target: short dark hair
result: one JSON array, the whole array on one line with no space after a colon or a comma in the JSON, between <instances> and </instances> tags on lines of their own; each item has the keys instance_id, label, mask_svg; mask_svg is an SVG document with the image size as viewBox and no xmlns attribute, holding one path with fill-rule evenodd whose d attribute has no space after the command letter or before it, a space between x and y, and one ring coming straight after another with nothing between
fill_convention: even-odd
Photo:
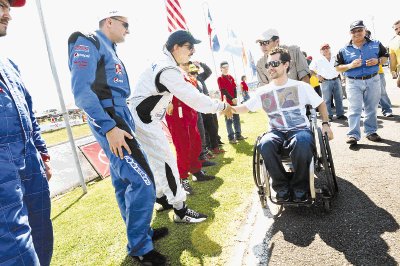
<instances>
[{"instance_id":1,"label":"short dark hair","mask_svg":"<svg viewBox=\"0 0 400 266\"><path fill-rule=\"evenodd\" d=\"M220 67L222 67L224 65L229 65L227 61L223 61L220 63Z\"/></svg>"},{"instance_id":2,"label":"short dark hair","mask_svg":"<svg viewBox=\"0 0 400 266\"><path fill-rule=\"evenodd\" d=\"M280 55L279 59L284 63L292 61L291 60L290 54L289 54L288 50L280 47L274 47L269 53L270 56L276 54L280 54ZM287 72L289 72L290 66L287 68Z\"/></svg>"},{"instance_id":3,"label":"short dark hair","mask_svg":"<svg viewBox=\"0 0 400 266\"><path fill-rule=\"evenodd\" d=\"M245 77L246 79L246 75L243 75L241 78L242 82L244 79Z\"/></svg>"}]
</instances>

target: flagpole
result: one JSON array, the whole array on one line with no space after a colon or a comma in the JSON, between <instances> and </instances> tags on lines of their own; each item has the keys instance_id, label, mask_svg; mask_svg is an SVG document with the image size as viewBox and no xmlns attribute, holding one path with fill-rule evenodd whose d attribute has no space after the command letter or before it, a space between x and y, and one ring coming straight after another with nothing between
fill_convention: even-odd
<instances>
[{"instance_id":1,"label":"flagpole","mask_svg":"<svg viewBox=\"0 0 400 266\"><path fill-rule=\"evenodd\" d=\"M237 81L237 77L236 72L235 65L233 57L232 52L230 52L231 58L232 63L234 72L235 80L236 83ZM227 26L228 39L230 39L229 29Z\"/></svg>"},{"instance_id":2,"label":"flagpole","mask_svg":"<svg viewBox=\"0 0 400 266\"><path fill-rule=\"evenodd\" d=\"M36 3L43 32L47 48L48 55L49 61L53 75L57 90L61 107L62 112L66 127L74 159L75 166L78 172L79 177L83 192L85 194L87 193L87 189L84 178L82 170L80 165L75 143L73 137L72 130L69 121L69 115L66 109L64 100L58 76L50 43L45 23L42 9L40 0L36 0Z\"/></svg>"},{"instance_id":3,"label":"flagpole","mask_svg":"<svg viewBox=\"0 0 400 266\"><path fill-rule=\"evenodd\" d=\"M207 20L206 16L207 16L204 11L205 11L204 8L205 4L207 6L207 10L209 10L209 7L207 2L205 0L202 4L203 8L203 14L206 27L207 29L208 23L207 25ZM216 77L217 80L218 78L218 77L216 65L214 54L214 52L212 48L210 47L212 57L213 61L214 67L215 72L214 73ZM210 39L210 43L211 41L210 36L207 37Z\"/></svg>"}]
</instances>

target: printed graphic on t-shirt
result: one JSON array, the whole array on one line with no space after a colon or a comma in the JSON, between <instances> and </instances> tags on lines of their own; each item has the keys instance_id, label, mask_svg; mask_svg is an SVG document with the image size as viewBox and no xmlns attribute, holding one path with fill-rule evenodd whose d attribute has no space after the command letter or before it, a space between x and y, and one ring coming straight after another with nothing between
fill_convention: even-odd
<instances>
[{"instance_id":1,"label":"printed graphic on t-shirt","mask_svg":"<svg viewBox=\"0 0 400 266\"><path fill-rule=\"evenodd\" d=\"M274 96L273 91L271 91L267 93L261 95L262 106L264 110L266 113L275 112L277 109L277 104Z\"/></svg>"},{"instance_id":2,"label":"printed graphic on t-shirt","mask_svg":"<svg viewBox=\"0 0 400 266\"><path fill-rule=\"evenodd\" d=\"M268 115L271 127L274 128L281 128L285 126L283 118L279 112L277 112Z\"/></svg>"},{"instance_id":3,"label":"printed graphic on t-shirt","mask_svg":"<svg viewBox=\"0 0 400 266\"><path fill-rule=\"evenodd\" d=\"M283 88L278 90L277 89L278 100L281 108L288 108L298 106L299 104L298 88L294 86L292 87Z\"/></svg>"},{"instance_id":4,"label":"printed graphic on t-shirt","mask_svg":"<svg viewBox=\"0 0 400 266\"><path fill-rule=\"evenodd\" d=\"M295 127L303 124L306 122L304 118L301 113L301 110L299 109L293 109L295 110L285 111L282 112L285 118L287 125L288 128L295 128Z\"/></svg>"}]
</instances>

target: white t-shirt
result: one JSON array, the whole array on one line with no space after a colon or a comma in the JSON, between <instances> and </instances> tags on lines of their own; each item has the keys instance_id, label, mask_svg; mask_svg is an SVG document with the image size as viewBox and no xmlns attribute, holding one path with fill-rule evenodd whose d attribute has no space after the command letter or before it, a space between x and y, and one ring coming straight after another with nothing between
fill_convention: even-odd
<instances>
[{"instance_id":1,"label":"white t-shirt","mask_svg":"<svg viewBox=\"0 0 400 266\"><path fill-rule=\"evenodd\" d=\"M335 63L335 58L333 57L332 56L330 61L325 57L321 55L316 58L316 59L312 61L309 67L312 71L316 72L317 74L321 76L325 79L332 79L337 78L339 74L336 70L334 65Z\"/></svg>"},{"instance_id":2,"label":"white t-shirt","mask_svg":"<svg viewBox=\"0 0 400 266\"><path fill-rule=\"evenodd\" d=\"M306 115L306 105L308 104L315 108L321 104L323 100L308 83L305 82L288 79L287 83L281 86L277 86L272 82L257 89L254 96L244 103L247 108L251 111L255 111L261 108L266 112L269 118L270 129L277 129L285 131L309 127L308 119Z\"/></svg>"}]
</instances>

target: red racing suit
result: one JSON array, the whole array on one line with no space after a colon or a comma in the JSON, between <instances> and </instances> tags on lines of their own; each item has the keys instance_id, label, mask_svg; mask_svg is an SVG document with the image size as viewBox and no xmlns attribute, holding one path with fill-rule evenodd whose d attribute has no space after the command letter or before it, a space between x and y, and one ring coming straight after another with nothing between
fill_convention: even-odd
<instances>
[{"instance_id":1,"label":"red racing suit","mask_svg":"<svg viewBox=\"0 0 400 266\"><path fill-rule=\"evenodd\" d=\"M190 173L195 173L201 170L202 164L199 159L202 148L201 138L197 124L197 112L175 97L174 96L172 101L173 107L173 111L172 115L166 115L166 119L176 151L178 171L181 179L187 179ZM196 89L198 80L189 78L185 74L185 80L194 85L193 89Z\"/></svg>"}]
</instances>

